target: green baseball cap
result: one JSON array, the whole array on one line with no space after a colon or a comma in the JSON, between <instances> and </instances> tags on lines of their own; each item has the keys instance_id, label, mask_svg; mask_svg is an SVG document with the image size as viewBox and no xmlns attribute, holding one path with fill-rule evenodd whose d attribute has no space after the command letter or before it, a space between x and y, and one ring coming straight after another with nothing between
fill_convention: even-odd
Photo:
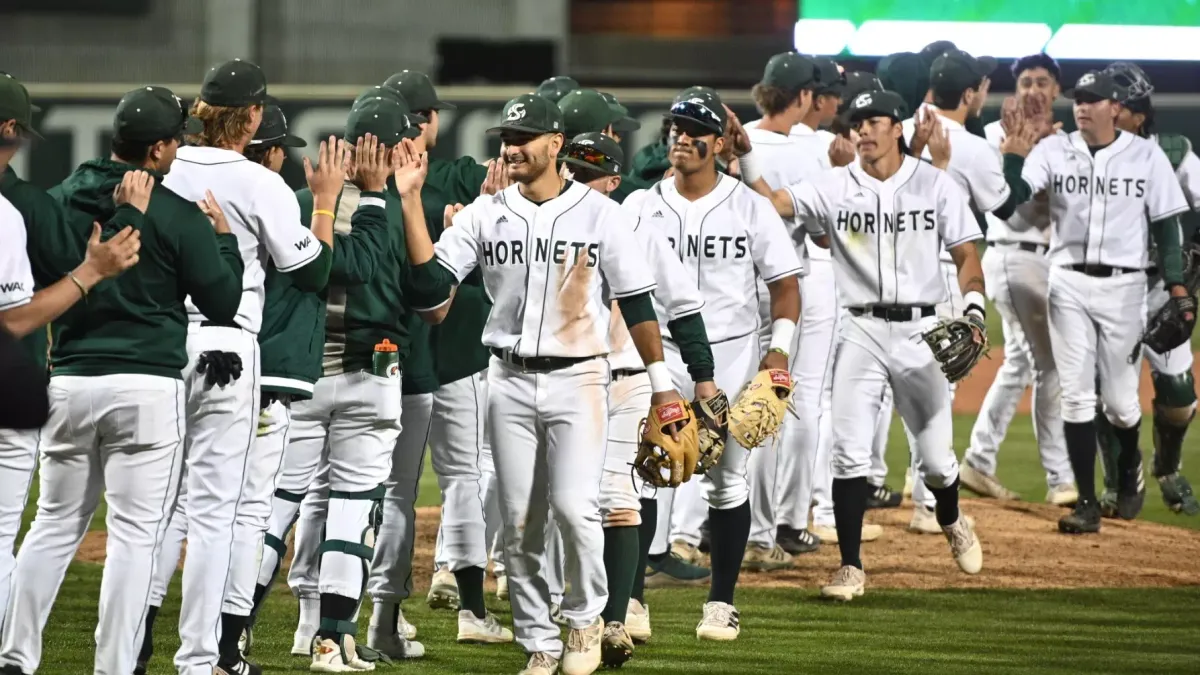
<instances>
[{"instance_id":1,"label":"green baseball cap","mask_svg":"<svg viewBox=\"0 0 1200 675\"><path fill-rule=\"evenodd\" d=\"M839 114L844 114L849 107L851 101L861 93L868 91L881 91L886 88L874 74L863 71L852 71L845 74L846 83L842 89L841 100L838 110Z\"/></svg>"},{"instance_id":2,"label":"green baseball cap","mask_svg":"<svg viewBox=\"0 0 1200 675\"><path fill-rule=\"evenodd\" d=\"M840 97L845 84L845 77L838 65L833 59L826 57L815 57L813 60L816 66L819 85L816 91L817 95L834 95Z\"/></svg>"},{"instance_id":3,"label":"green baseball cap","mask_svg":"<svg viewBox=\"0 0 1200 675\"><path fill-rule=\"evenodd\" d=\"M408 70L404 70L392 75L384 82L384 86L389 87L399 92L405 99L412 110L439 110L456 109L455 105L440 100L437 96L436 91L428 76L421 72Z\"/></svg>"},{"instance_id":4,"label":"green baseball cap","mask_svg":"<svg viewBox=\"0 0 1200 675\"><path fill-rule=\"evenodd\" d=\"M269 104L264 107L262 120L257 132L249 144L253 146L275 147L276 146L301 148L308 146L304 140L288 133L287 118L277 104Z\"/></svg>"},{"instance_id":5,"label":"green baseball cap","mask_svg":"<svg viewBox=\"0 0 1200 675\"><path fill-rule=\"evenodd\" d=\"M115 136L124 140L149 143L183 135L199 133L204 129L202 121L190 115L180 99L168 88L157 86L144 86L126 93L119 102L114 116L113 131Z\"/></svg>"},{"instance_id":6,"label":"green baseball cap","mask_svg":"<svg viewBox=\"0 0 1200 675\"><path fill-rule=\"evenodd\" d=\"M933 62L940 56L946 52L959 50L954 42L947 40L938 40L928 44L922 48L918 55L927 64L931 66Z\"/></svg>"},{"instance_id":7,"label":"green baseball cap","mask_svg":"<svg viewBox=\"0 0 1200 675\"><path fill-rule=\"evenodd\" d=\"M852 124L861 120L876 117L889 117L896 121L901 121L907 117L907 105L901 96L895 92L883 90L885 91L864 91L852 99L844 116L847 121Z\"/></svg>"},{"instance_id":8,"label":"green baseball cap","mask_svg":"<svg viewBox=\"0 0 1200 675\"><path fill-rule=\"evenodd\" d=\"M718 98L719 96L715 89L705 86L691 86L680 91L673 100L672 105L686 99L692 98L696 96L704 96Z\"/></svg>"},{"instance_id":9,"label":"green baseball cap","mask_svg":"<svg viewBox=\"0 0 1200 675\"><path fill-rule=\"evenodd\" d=\"M596 170L608 176L619 175L625 162L623 150L617 141L611 137L599 132L590 132L575 136L565 147L561 156L561 161L569 165Z\"/></svg>"},{"instance_id":10,"label":"green baseball cap","mask_svg":"<svg viewBox=\"0 0 1200 675\"><path fill-rule=\"evenodd\" d=\"M544 97L556 103L570 92L581 88L580 83L573 78L563 75L559 75L544 80L537 88L534 93Z\"/></svg>"},{"instance_id":11,"label":"green baseball cap","mask_svg":"<svg viewBox=\"0 0 1200 675\"><path fill-rule=\"evenodd\" d=\"M487 129L488 133L497 133L507 130L538 134L555 133L564 133L565 126L561 109L553 101L538 94L524 94L507 102L504 107L501 125Z\"/></svg>"},{"instance_id":12,"label":"green baseball cap","mask_svg":"<svg viewBox=\"0 0 1200 675\"><path fill-rule=\"evenodd\" d=\"M623 115L615 111L598 91L590 89L576 89L560 99L558 105L562 115L565 133L569 137L588 132L599 132L604 130L610 125L621 119Z\"/></svg>"},{"instance_id":13,"label":"green baseball cap","mask_svg":"<svg viewBox=\"0 0 1200 675\"><path fill-rule=\"evenodd\" d=\"M815 89L819 83L819 76L816 64L812 58L796 52L783 52L772 57L766 65L761 82L763 85L777 88L794 95L805 89Z\"/></svg>"},{"instance_id":14,"label":"green baseball cap","mask_svg":"<svg viewBox=\"0 0 1200 675\"><path fill-rule=\"evenodd\" d=\"M599 92L612 109L622 117L613 123L612 122L614 131L623 132L630 132L635 131L641 128L641 123L637 120L629 116L627 108L619 103L618 99L612 94L607 92Z\"/></svg>"},{"instance_id":15,"label":"green baseball cap","mask_svg":"<svg viewBox=\"0 0 1200 675\"><path fill-rule=\"evenodd\" d=\"M17 126L28 136L40 139L43 137L32 127L32 113L40 112L40 108L32 104L28 91L17 79L6 73L0 72L0 120L6 121L10 119L15 120Z\"/></svg>"},{"instance_id":16,"label":"green baseball cap","mask_svg":"<svg viewBox=\"0 0 1200 675\"><path fill-rule=\"evenodd\" d=\"M665 116L677 122L682 121L698 124L708 132L719 136L724 134L728 117L721 99L715 91L710 88L693 88L692 95L675 102Z\"/></svg>"},{"instance_id":17,"label":"green baseball cap","mask_svg":"<svg viewBox=\"0 0 1200 675\"><path fill-rule=\"evenodd\" d=\"M262 70L256 64L240 59L235 59L211 68L205 76L201 87L200 98L206 104L224 107L240 107L265 104L267 94L267 82Z\"/></svg>"},{"instance_id":18,"label":"green baseball cap","mask_svg":"<svg viewBox=\"0 0 1200 675\"><path fill-rule=\"evenodd\" d=\"M929 80L931 88L938 87L954 90L964 90L973 85L982 78L987 77L996 69L997 63L995 59L990 57L975 57L962 50L953 49L945 52L934 59L930 68Z\"/></svg>"},{"instance_id":19,"label":"green baseball cap","mask_svg":"<svg viewBox=\"0 0 1200 675\"><path fill-rule=\"evenodd\" d=\"M888 55L881 59L876 69L876 73L885 90L895 92L901 96L909 109L918 109L929 88L929 67L919 54L908 52L901 52Z\"/></svg>"},{"instance_id":20,"label":"green baseball cap","mask_svg":"<svg viewBox=\"0 0 1200 675\"><path fill-rule=\"evenodd\" d=\"M409 122L406 108L392 98L381 96L364 100L351 109L346 124L344 139L351 143L368 133L378 137L383 144L389 147L396 145L404 138L413 139L420 136L420 130Z\"/></svg>"},{"instance_id":21,"label":"green baseball cap","mask_svg":"<svg viewBox=\"0 0 1200 675\"><path fill-rule=\"evenodd\" d=\"M1074 88L1067 92L1067 97L1078 102L1098 102L1104 100L1123 102L1128 98L1128 89L1120 85L1109 71L1093 71L1086 73L1079 78Z\"/></svg>"},{"instance_id":22,"label":"green baseball cap","mask_svg":"<svg viewBox=\"0 0 1200 675\"><path fill-rule=\"evenodd\" d=\"M373 85L363 90L357 97L352 105L352 109L365 101L382 97L390 99L399 104L406 112L406 116L411 126L415 126L429 122L425 116L411 112L412 107L404 96L397 89L386 85Z\"/></svg>"}]
</instances>

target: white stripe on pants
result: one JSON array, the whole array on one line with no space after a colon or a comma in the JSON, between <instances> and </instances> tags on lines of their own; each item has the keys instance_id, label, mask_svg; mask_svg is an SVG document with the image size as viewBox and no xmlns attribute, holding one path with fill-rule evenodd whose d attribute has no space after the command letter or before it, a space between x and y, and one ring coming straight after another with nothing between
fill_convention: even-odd
<instances>
[{"instance_id":1,"label":"white stripe on pants","mask_svg":"<svg viewBox=\"0 0 1200 675\"><path fill-rule=\"evenodd\" d=\"M21 430L0 429L0 614L8 603L11 578L15 565L14 549L16 538L21 527L23 514L37 462L38 443L41 433L41 429ZM3 631L3 617L0 615L0 635Z\"/></svg>"}]
</instances>

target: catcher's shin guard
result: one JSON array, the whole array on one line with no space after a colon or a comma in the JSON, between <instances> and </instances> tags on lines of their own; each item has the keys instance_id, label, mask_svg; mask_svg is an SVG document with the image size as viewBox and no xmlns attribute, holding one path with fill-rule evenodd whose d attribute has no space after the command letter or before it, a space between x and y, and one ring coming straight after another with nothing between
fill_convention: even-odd
<instances>
[{"instance_id":1,"label":"catcher's shin guard","mask_svg":"<svg viewBox=\"0 0 1200 675\"><path fill-rule=\"evenodd\" d=\"M287 552L286 538L298 519L299 504L303 501L304 494L277 489L274 494L272 518L264 535L264 546L254 601L247 624L252 627L256 621L258 613L270 588L273 584L282 566L282 562Z\"/></svg>"},{"instance_id":2,"label":"catcher's shin guard","mask_svg":"<svg viewBox=\"0 0 1200 675\"><path fill-rule=\"evenodd\" d=\"M354 614L361 602L369 576L369 567L373 558L375 538L381 521L384 488L379 486L371 490L358 492L330 490L329 509L325 530L325 538L319 549L321 572L320 588L322 595L331 594L355 598L357 602ZM326 617L321 619L344 620L349 617ZM353 540L346 535L354 531Z\"/></svg>"},{"instance_id":3,"label":"catcher's shin guard","mask_svg":"<svg viewBox=\"0 0 1200 675\"><path fill-rule=\"evenodd\" d=\"M1160 477L1178 472L1180 468L1183 441L1195 413L1197 400L1191 372L1177 375L1151 374L1155 391L1153 425L1154 456L1153 476Z\"/></svg>"}]
</instances>

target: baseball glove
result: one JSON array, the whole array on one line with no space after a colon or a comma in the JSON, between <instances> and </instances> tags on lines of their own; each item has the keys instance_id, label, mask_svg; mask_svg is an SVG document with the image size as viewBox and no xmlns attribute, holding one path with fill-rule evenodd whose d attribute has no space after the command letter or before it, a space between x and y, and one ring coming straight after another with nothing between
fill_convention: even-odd
<instances>
[{"instance_id":1,"label":"baseball glove","mask_svg":"<svg viewBox=\"0 0 1200 675\"><path fill-rule=\"evenodd\" d=\"M741 391L730 409L729 418L729 434L745 449L755 449L780 431L794 384L788 371L781 369L760 370Z\"/></svg>"},{"instance_id":2,"label":"baseball glove","mask_svg":"<svg viewBox=\"0 0 1200 675\"><path fill-rule=\"evenodd\" d=\"M942 371L950 382L957 382L965 377L986 352L988 347L986 327L982 319L970 313L961 318L941 322L921 335L941 365Z\"/></svg>"},{"instance_id":3,"label":"baseball glove","mask_svg":"<svg viewBox=\"0 0 1200 675\"><path fill-rule=\"evenodd\" d=\"M676 487L691 477L699 461L698 438L698 428L690 407L685 401L672 401L652 406L649 419L642 419L640 433L641 437L634 468L643 481L655 487ZM678 437L678 442L672 437L672 427Z\"/></svg>"},{"instance_id":4,"label":"baseball glove","mask_svg":"<svg viewBox=\"0 0 1200 675\"><path fill-rule=\"evenodd\" d=\"M718 462L724 450L726 436L728 432L729 402L725 393L719 389L715 395L707 399L696 399L691 404L694 415L698 422L699 463L694 473L702 475Z\"/></svg>"},{"instance_id":5,"label":"baseball glove","mask_svg":"<svg viewBox=\"0 0 1200 675\"><path fill-rule=\"evenodd\" d=\"M1190 295L1183 297L1170 297L1167 301L1150 320L1140 342L1159 354L1165 354L1176 347L1189 341L1196 322L1197 302L1195 296ZM1130 363L1136 362L1140 344L1135 346Z\"/></svg>"}]
</instances>

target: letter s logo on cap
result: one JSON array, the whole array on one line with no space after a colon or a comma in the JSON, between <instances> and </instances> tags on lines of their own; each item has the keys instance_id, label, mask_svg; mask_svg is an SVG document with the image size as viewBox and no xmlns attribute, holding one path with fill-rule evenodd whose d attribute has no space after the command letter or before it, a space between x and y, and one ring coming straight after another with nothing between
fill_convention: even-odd
<instances>
[{"instance_id":1,"label":"letter s logo on cap","mask_svg":"<svg viewBox=\"0 0 1200 675\"><path fill-rule=\"evenodd\" d=\"M1091 85L1095 82L1095 78L1094 74L1090 73L1086 73L1078 80L1077 85L1079 87Z\"/></svg>"},{"instance_id":2,"label":"letter s logo on cap","mask_svg":"<svg viewBox=\"0 0 1200 675\"><path fill-rule=\"evenodd\" d=\"M866 92L859 95L852 104L854 108L863 108L872 104L873 100L870 92Z\"/></svg>"},{"instance_id":3,"label":"letter s logo on cap","mask_svg":"<svg viewBox=\"0 0 1200 675\"><path fill-rule=\"evenodd\" d=\"M526 113L523 103L516 103L508 111L506 115L506 121L517 121L523 119Z\"/></svg>"}]
</instances>

